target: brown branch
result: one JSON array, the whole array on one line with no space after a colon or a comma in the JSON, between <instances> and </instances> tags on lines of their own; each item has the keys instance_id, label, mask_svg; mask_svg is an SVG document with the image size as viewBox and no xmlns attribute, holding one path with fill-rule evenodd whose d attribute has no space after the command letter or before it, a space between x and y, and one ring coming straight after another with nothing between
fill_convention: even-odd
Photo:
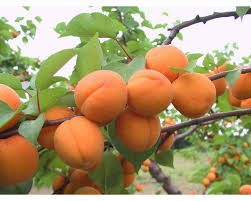
<instances>
[{"instance_id":1,"label":"brown branch","mask_svg":"<svg viewBox=\"0 0 251 201\"><path fill-rule=\"evenodd\" d=\"M118 16L121 23L122 25L123 23L123 19L120 11L118 9ZM127 45L126 40L123 32L122 35L122 40L124 45Z\"/></svg>"},{"instance_id":2,"label":"brown branch","mask_svg":"<svg viewBox=\"0 0 251 201\"><path fill-rule=\"evenodd\" d=\"M195 125L199 125L205 122L207 122L213 120L218 120L226 117L233 116L239 116L249 114L251 114L251 108L247 109L237 110L227 112L215 113L211 114L208 116L192 119L188 121L173 125L161 128L161 132L167 132L167 134L162 138L158 147L160 147L168 138L174 131L190 126Z\"/></svg>"},{"instance_id":3,"label":"brown branch","mask_svg":"<svg viewBox=\"0 0 251 201\"><path fill-rule=\"evenodd\" d=\"M171 183L171 178L163 173L161 169L158 165L154 160L151 160L151 162L149 166L149 172L154 179L158 182L159 182L163 183L162 188L169 194L182 194L180 190L179 190L174 186Z\"/></svg>"},{"instance_id":4,"label":"brown branch","mask_svg":"<svg viewBox=\"0 0 251 201\"><path fill-rule=\"evenodd\" d=\"M229 12L215 12L211 15L206 16L202 17L201 18L198 14L194 19L188 21L184 21L183 23L177 25L170 29L167 29L170 31L170 35L165 40L162 45L166 45L171 44L172 40L174 39L181 29L185 28L192 25L199 23L201 23L201 22L205 24L208 21L219 18L226 17L234 17L235 19L238 18L238 13L237 15L236 11L233 11ZM251 7L247 12L246 14L251 14Z\"/></svg>"},{"instance_id":5,"label":"brown branch","mask_svg":"<svg viewBox=\"0 0 251 201\"><path fill-rule=\"evenodd\" d=\"M236 71L237 70L232 70L228 71L224 71L213 75L208 77L211 81L219 79L225 77L228 73ZM250 73L251 73L251 68L242 68L241 70L241 74Z\"/></svg>"},{"instance_id":6,"label":"brown branch","mask_svg":"<svg viewBox=\"0 0 251 201\"><path fill-rule=\"evenodd\" d=\"M183 138L189 135L195 131L200 125L195 125L190 128L190 129L183 133L175 136L175 141Z\"/></svg>"}]
</instances>

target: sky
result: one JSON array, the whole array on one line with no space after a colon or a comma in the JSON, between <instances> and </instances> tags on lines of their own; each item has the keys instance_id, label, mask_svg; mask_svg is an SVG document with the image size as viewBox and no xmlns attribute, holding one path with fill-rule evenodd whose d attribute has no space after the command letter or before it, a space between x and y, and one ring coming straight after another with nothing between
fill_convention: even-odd
<instances>
[{"instance_id":1,"label":"sky","mask_svg":"<svg viewBox=\"0 0 251 201\"><path fill-rule=\"evenodd\" d=\"M21 42L21 37L18 37L10 42L13 47L17 45L21 47L24 56L37 57L43 60L52 54L63 49L75 47L79 42L78 38L74 37L70 37L58 38L58 34L53 29L58 23L63 21L67 23L75 16L80 13L100 12L100 7L94 6L81 6L72 4L71 6L44 6L33 5L28 12L20 6L8 6L0 4L0 15L6 17L11 24L19 16L24 16L27 18L33 18L36 16L40 16L43 20L37 27L37 33L34 40L30 40L26 45ZM251 55L251 42L250 38L251 34L251 15L246 15L243 20L239 19L235 20L233 17L223 18L210 21L205 24L201 23L186 28L180 31L183 35L183 42L176 38L173 40L172 44L180 49L184 52L197 53L208 53L215 49L222 50L227 43L232 43L236 42L240 49L237 51L236 60L237 62L241 57ZM139 6L145 13L147 19L154 25L160 23L168 23L168 28L172 27L174 22L178 19L182 21L191 20L197 15L204 16L217 12L232 11L236 9L235 6L226 6L220 5L216 6L208 5L201 5L185 6L180 5L150 6ZM68 63L64 69L60 71L59 75L69 74L72 70L75 62L74 59ZM156 37L160 31L163 32L163 30L151 30L144 28L148 36L152 39ZM168 16L163 15L162 12L167 12ZM165 31L167 37L169 32Z\"/></svg>"}]
</instances>

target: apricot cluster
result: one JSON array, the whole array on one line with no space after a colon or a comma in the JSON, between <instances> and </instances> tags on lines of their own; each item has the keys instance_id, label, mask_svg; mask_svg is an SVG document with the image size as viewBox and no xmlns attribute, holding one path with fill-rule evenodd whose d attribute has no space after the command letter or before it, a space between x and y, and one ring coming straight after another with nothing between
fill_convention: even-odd
<instances>
[{"instance_id":1,"label":"apricot cluster","mask_svg":"<svg viewBox=\"0 0 251 201\"><path fill-rule=\"evenodd\" d=\"M141 168L144 172L148 172L149 171L149 167L151 163L150 159L146 159L143 163L143 166L142 164Z\"/></svg>"}]
</instances>

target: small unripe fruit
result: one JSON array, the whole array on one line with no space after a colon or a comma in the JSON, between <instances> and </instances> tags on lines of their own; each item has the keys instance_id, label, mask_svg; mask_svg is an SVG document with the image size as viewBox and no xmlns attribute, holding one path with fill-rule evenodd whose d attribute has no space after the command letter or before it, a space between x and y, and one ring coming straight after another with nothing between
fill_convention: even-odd
<instances>
[{"instance_id":1,"label":"small unripe fruit","mask_svg":"<svg viewBox=\"0 0 251 201\"><path fill-rule=\"evenodd\" d=\"M141 184L137 184L136 187L136 191L139 192L143 190L143 186Z\"/></svg>"}]
</instances>

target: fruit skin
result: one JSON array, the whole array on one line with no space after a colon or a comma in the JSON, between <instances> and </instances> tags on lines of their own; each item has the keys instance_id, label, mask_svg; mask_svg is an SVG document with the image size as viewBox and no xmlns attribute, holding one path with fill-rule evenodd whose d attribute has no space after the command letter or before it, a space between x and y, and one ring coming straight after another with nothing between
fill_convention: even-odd
<instances>
[{"instance_id":1,"label":"fruit skin","mask_svg":"<svg viewBox=\"0 0 251 201\"><path fill-rule=\"evenodd\" d=\"M9 32L12 34L13 38L16 38L18 35L18 33L12 30Z\"/></svg>"},{"instance_id":2,"label":"fruit skin","mask_svg":"<svg viewBox=\"0 0 251 201\"><path fill-rule=\"evenodd\" d=\"M133 74L129 80L127 85L128 93L128 108L136 113L141 115L148 116L156 115L161 112L168 107L172 100L173 94L170 81L161 73L153 70L140 70Z\"/></svg>"},{"instance_id":3,"label":"fruit skin","mask_svg":"<svg viewBox=\"0 0 251 201\"><path fill-rule=\"evenodd\" d=\"M52 187L53 191L57 190L58 189L63 185L65 181L65 177L61 176L63 175L60 175L56 176L53 182Z\"/></svg>"},{"instance_id":4,"label":"fruit skin","mask_svg":"<svg viewBox=\"0 0 251 201\"><path fill-rule=\"evenodd\" d=\"M92 195L97 194L101 194L99 191L92 187L88 186L83 186L85 187L81 187L77 190L76 190L74 194L90 194L88 195L94 194Z\"/></svg>"},{"instance_id":5,"label":"fruit skin","mask_svg":"<svg viewBox=\"0 0 251 201\"><path fill-rule=\"evenodd\" d=\"M141 184L137 184L136 186L136 190L137 192L141 192L143 190L143 186Z\"/></svg>"},{"instance_id":6,"label":"fruit skin","mask_svg":"<svg viewBox=\"0 0 251 201\"><path fill-rule=\"evenodd\" d=\"M13 89L6 85L2 84L0 84L0 100L8 104L13 110L17 110L20 105L21 105L21 101L18 95ZM20 114L16 114L13 118L2 127L0 128L0 132L2 132L16 125L19 120Z\"/></svg>"},{"instance_id":7,"label":"fruit skin","mask_svg":"<svg viewBox=\"0 0 251 201\"><path fill-rule=\"evenodd\" d=\"M126 174L131 174L135 172L134 166L120 154L117 155L117 156L121 162L121 164L123 168L123 173Z\"/></svg>"},{"instance_id":8,"label":"fruit skin","mask_svg":"<svg viewBox=\"0 0 251 201\"><path fill-rule=\"evenodd\" d=\"M123 187L126 188L130 186L134 181L136 176L136 173L131 173L133 174L124 174L123 176L124 180L124 184Z\"/></svg>"},{"instance_id":9,"label":"fruit skin","mask_svg":"<svg viewBox=\"0 0 251 201\"><path fill-rule=\"evenodd\" d=\"M207 113L210 109L213 104L216 100L216 90L214 84L204 75L202 75L198 73L186 73L188 74L184 74L172 83L173 93L174 94L172 103L177 110L182 114L187 117L191 118L195 118L200 117Z\"/></svg>"},{"instance_id":10,"label":"fruit skin","mask_svg":"<svg viewBox=\"0 0 251 201\"><path fill-rule=\"evenodd\" d=\"M243 195L251 195L251 185L246 184L246 185L241 186L239 190L240 194Z\"/></svg>"},{"instance_id":11,"label":"fruit skin","mask_svg":"<svg viewBox=\"0 0 251 201\"><path fill-rule=\"evenodd\" d=\"M215 173L209 173L207 177L209 180L209 181L213 181L217 178L216 177Z\"/></svg>"},{"instance_id":12,"label":"fruit skin","mask_svg":"<svg viewBox=\"0 0 251 201\"><path fill-rule=\"evenodd\" d=\"M218 161L221 163L224 163L225 162L225 158L223 157L219 157Z\"/></svg>"},{"instance_id":13,"label":"fruit skin","mask_svg":"<svg viewBox=\"0 0 251 201\"><path fill-rule=\"evenodd\" d=\"M104 142L103 135L99 128L96 124L81 116L77 116L60 124L56 130L54 138L54 148L58 155L65 163L74 168L80 169L87 170L93 169L94 166L101 161L102 156L104 148Z\"/></svg>"},{"instance_id":14,"label":"fruit skin","mask_svg":"<svg viewBox=\"0 0 251 201\"><path fill-rule=\"evenodd\" d=\"M243 146L244 149L248 147L248 143L246 141L245 143L244 141Z\"/></svg>"},{"instance_id":15,"label":"fruit skin","mask_svg":"<svg viewBox=\"0 0 251 201\"><path fill-rule=\"evenodd\" d=\"M180 73L173 71L168 67L176 67L174 68L184 69L188 62L187 56L179 49L171 45L164 45L162 46L153 48L147 52L146 57L145 55L146 63L145 68L150 69L158 71L168 78L170 82L172 82L176 79L177 79Z\"/></svg>"},{"instance_id":16,"label":"fruit skin","mask_svg":"<svg viewBox=\"0 0 251 201\"><path fill-rule=\"evenodd\" d=\"M79 81L76 87L75 94L75 101L81 113L85 115L87 119L94 121L101 126L108 124L111 121L121 112L123 111L126 105L127 101L127 87L125 82L119 74L115 72L108 70L99 70L88 74Z\"/></svg>"},{"instance_id":17,"label":"fruit skin","mask_svg":"<svg viewBox=\"0 0 251 201\"><path fill-rule=\"evenodd\" d=\"M129 149L135 152L141 152L145 150L150 149L157 141L159 137L160 133L160 121L158 116L152 116L148 117L139 115L127 109L126 109L119 115L115 122L115 129L116 135L121 142Z\"/></svg>"},{"instance_id":18,"label":"fruit skin","mask_svg":"<svg viewBox=\"0 0 251 201\"><path fill-rule=\"evenodd\" d=\"M72 173L76 170L76 168L70 167L69 166L68 173L68 177L70 177Z\"/></svg>"},{"instance_id":19,"label":"fruit skin","mask_svg":"<svg viewBox=\"0 0 251 201\"><path fill-rule=\"evenodd\" d=\"M25 181L33 177L38 167L38 162L39 158L38 153L36 147L31 144L27 139L20 135L14 135L10 137L5 139L0 139L0 179L0 185L7 186L12 186Z\"/></svg>"},{"instance_id":20,"label":"fruit skin","mask_svg":"<svg viewBox=\"0 0 251 201\"><path fill-rule=\"evenodd\" d=\"M242 109L246 109L251 108L251 98L243 100L241 102L241 107ZM247 114L250 116L251 116L251 114Z\"/></svg>"},{"instance_id":21,"label":"fruit skin","mask_svg":"<svg viewBox=\"0 0 251 201\"><path fill-rule=\"evenodd\" d=\"M246 74L241 74L237 81L235 83L233 88L229 85L230 86L230 90L233 96L238 99L242 100L246 99L251 98L251 73L244 73ZM235 68L235 70L245 68L250 68L250 66L242 66Z\"/></svg>"},{"instance_id":22,"label":"fruit skin","mask_svg":"<svg viewBox=\"0 0 251 201\"><path fill-rule=\"evenodd\" d=\"M211 170L208 172L213 173L215 174L216 172L216 169L217 168L213 167L209 169Z\"/></svg>"},{"instance_id":23,"label":"fruit skin","mask_svg":"<svg viewBox=\"0 0 251 201\"><path fill-rule=\"evenodd\" d=\"M189 192L188 195L195 195L197 193L193 192Z\"/></svg>"},{"instance_id":24,"label":"fruit skin","mask_svg":"<svg viewBox=\"0 0 251 201\"><path fill-rule=\"evenodd\" d=\"M234 107L240 107L241 105L241 103L242 101L236 98L232 95L230 91L228 93L228 98L229 104L233 106Z\"/></svg>"},{"instance_id":25,"label":"fruit skin","mask_svg":"<svg viewBox=\"0 0 251 201\"><path fill-rule=\"evenodd\" d=\"M221 79L214 80L212 81L216 89L216 95L217 97L223 95L225 93L227 85L227 83L225 79L226 78L219 78ZM208 77L212 75L217 74L213 71L204 75L206 75Z\"/></svg>"},{"instance_id":26,"label":"fruit skin","mask_svg":"<svg viewBox=\"0 0 251 201\"><path fill-rule=\"evenodd\" d=\"M171 134L159 148L159 150L163 151L167 150L171 148L174 142L174 134ZM166 134L167 133L161 133L162 136L160 137L164 138Z\"/></svg>"},{"instance_id":27,"label":"fruit skin","mask_svg":"<svg viewBox=\"0 0 251 201\"><path fill-rule=\"evenodd\" d=\"M148 172L149 170L149 166L147 166L143 165L141 168L144 172Z\"/></svg>"},{"instance_id":28,"label":"fruit skin","mask_svg":"<svg viewBox=\"0 0 251 201\"><path fill-rule=\"evenodd\" d=\"M148 166L152 163L151 162L150 159L146 159L143 163L143 165Z\"/></svg>"},{"instance_id":29,"label":"fruit skin","mask_svg":"<svg viewBox=\"0 0 251 201\"><path fill-rule=\"evenodd\" d=\"M204 178L202 181L202 183L205 185L203 186L208 186L210 184L210 180L208 178Z\"/></svg>"},{"instance_id":30,"label":"fruit skin","mask_svg":"<svg viewBox=\"0 0 251 201\"><path fill-rule=\"evenodd\" d=\"M54 135L58 125L54 125L50 126L43 128L42 129L40 132L37 140L39 144L48 149L53 150L54 148ZM56 106L58 107L53 107L49 109L45 112L45 120L54 120L72 116L75 114L70 110L68 108L62 107Z\"/></svg>"}]
</instances>

